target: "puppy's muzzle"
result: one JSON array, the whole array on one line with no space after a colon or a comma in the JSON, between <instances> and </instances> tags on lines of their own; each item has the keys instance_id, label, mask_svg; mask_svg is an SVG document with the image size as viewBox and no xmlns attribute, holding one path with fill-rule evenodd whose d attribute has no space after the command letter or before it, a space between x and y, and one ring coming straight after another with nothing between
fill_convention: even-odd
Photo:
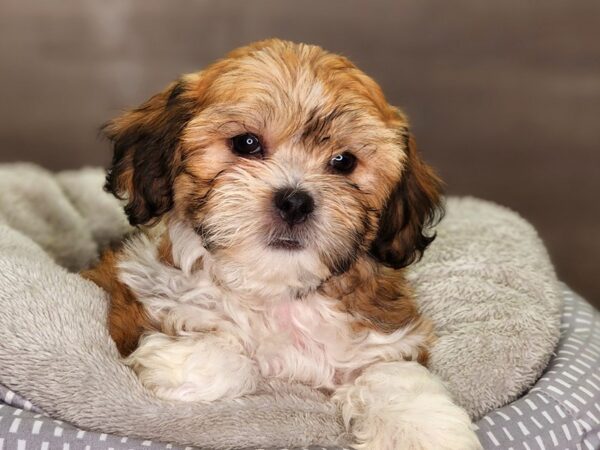
<instances>
[{"instance_id":1,"label":"puppy's muzzle","mask_svg":"<svg viewBox=\"0 0 600 450\"><path fill-rule=\"evenodd\" d=\"M275 193L273 201L276 208L281 218L291 226L299 224L305 221L310 214L314 211L315 205L312 196L307 192L301 189L293 188L282 188Z\"/></svg>"}]
</instances>

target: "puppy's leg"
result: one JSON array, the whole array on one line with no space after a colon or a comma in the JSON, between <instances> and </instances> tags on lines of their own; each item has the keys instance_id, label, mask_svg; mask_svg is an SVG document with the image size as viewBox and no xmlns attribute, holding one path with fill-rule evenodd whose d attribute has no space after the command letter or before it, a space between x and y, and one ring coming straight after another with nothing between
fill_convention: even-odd
<instances>
[{"instance_id":1,"label":"puppy's leg","mask_svg":"<svg viewBox=\"0 0 600 450\"><path fill-rule=\"evenodd\" d=\"M166 399L186 401L212 401L225 398L235 398L254 391L257 383L258 372L252 360L244 355L242 346L233 336L215 333L202 333L175 337L171 337L161 333L155 333L143 336L138 347L124 362L135 370L141 382L159 397Z\"/></svg>"},{"instance_id":2,"label":"puppy's leg","mask_svg":"<svg viewBox=\"0 0 600 450\"><path fill-rule=\"evenodd\" d=\"M455 405L439 379L429 372L426 368L415 362L404 361L379 363L369 367L356 379L354 384L341 386L334 394L333 399L340 405L346 427L351 430L357 442L356 448L374 450L430 450L473 450L482 448L471 426L471 421L463 409Z\"/></svg>"}]
</instances>

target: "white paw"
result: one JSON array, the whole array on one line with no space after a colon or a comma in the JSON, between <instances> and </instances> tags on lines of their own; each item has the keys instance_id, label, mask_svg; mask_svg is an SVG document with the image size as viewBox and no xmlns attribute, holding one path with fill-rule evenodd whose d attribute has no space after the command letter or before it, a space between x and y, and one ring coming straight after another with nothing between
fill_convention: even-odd
<instances>
[{"instance_id":1,"label":"white paw","mask_svg":"<svg viewBox=\"0 0 600 450\"><path fill-rule=\"evenodd\" d=\"M186 336L171 337L161 333L153 333L142 338L139 346L125 361L137 374L142 384L160 398L185 401L210 401L235 398L253 392L256 388L258 372L254 363L250 358L244 355L242 346L232 338L220 334L205 333Z\"/></svg>"},{"instance_id":2,"label":"white paw","mask_svg":"<svg viewBox=\"0 0 600 450\"><path fill-rule=\"evenodd\" d=\"M482 448L472 428L470 419L464 410L454 404L440 380L419 364L412 362L390 362L377 364L366 369L364 373L358 377L353 385L343 386L335 392L333 399L340 404L345 424L353 434L357 443L354 448L373 450L477 450Z\"/></svg>"}]
</instances>

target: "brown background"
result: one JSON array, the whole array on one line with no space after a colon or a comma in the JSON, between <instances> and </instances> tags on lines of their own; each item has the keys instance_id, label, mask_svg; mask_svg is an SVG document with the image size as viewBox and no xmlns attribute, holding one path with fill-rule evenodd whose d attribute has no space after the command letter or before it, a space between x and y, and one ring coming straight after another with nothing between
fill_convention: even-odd
<instances>
[{"instance_id":1,"label":"brown background","mask_svg":"<svg viewBox=\"0 0 600 450\"><path fill-rule=\"evenodd\" d=\"M491 2L477 0L343 1L326 0L296 1L270 0L247 1L83 0L42 1L0 0L0 161L32 160L52 169L76 168L85 165L105 165L109 157L108 145L97 138L97 127L124 107L136 105L183 72L197 70L234 47L258 39L273 36L318 44L346 55L381 83L391 102L403 107L409 113L422 151L447 182L450 194L467 194L489 199L513 208L536 225L548 245L561 277L600 306L600 51L600 1L510 0Z\"/></svg>"}]
</instances>

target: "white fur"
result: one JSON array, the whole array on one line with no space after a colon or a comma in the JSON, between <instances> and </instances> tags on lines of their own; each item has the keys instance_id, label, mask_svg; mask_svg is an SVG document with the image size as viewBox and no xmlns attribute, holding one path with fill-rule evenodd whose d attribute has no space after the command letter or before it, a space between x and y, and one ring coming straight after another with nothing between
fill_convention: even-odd
<instances>
[{"instance_id":1,"label":"white fur","mask_svg":"<svg viewBox=\"0 0 600 450\"><path fill-rule=\"evenodd\" d=\"M353 383L338 388L334 394L333 399L340 404L345 425L350 428L357 441L356 449L399 450L474 450L482 448L472 428L470 419L463 409L453 404L441 381L422 366L415 362L405 361L377 363L367 368Z\"/></svg>"},{"instance_id":2,"label":"white fur","mask_svg":"<svg viewBox=\"0 0 600 450\"><path fill-rule=\"evenodd\" d=\"M470 445L477 440L468 428L470 423L466 413L454 405L438 380L416 363L380 363L415 358L427 337L411 325L386 335L372 330L353 331L351 325L355 318L337 308L337 301L315 292L298 299L276 284L270 284L255 267L231 266L205 251L197 234L185 225L174 223L169 228L175 267L164 265L158 258L154 241L143 235L132 238L120 266L120 279L128 285L152 317L176 333L175 338L158 333L145 336L137 349L126 361L138 374L142 382L159 396L179 400L212 400L237 397L253 391L260 376L301 382L317 388L338 389L334 397L343 403L344 415L365 448L380 449L405 448L478 448ZM427 443L453 442L470 444L466 447L436 447ZM229 283L234 278L249 280L246 284ZM414 446L422 433L423 447ZM407 447L398 441L399 437L412 443ZM355 377L367 368L354 384ZM196 268L201 257L202 269Z\"/></svg>"},{"instance_id":3,"label":"white fur","mask_svg":"<svg viewBox=\"0 0 600 450\"><path fill-rule=\"evenodd\" d=\"M208 334L201 337L184 335L173 338L160 333L154 333L144 337L136 351L125 360L138 374L141 382L155 393L158 397L185 401L211 401L238 397L253 392L256 387L258 376L255 362L245 355L239 343L226 335Z\"/></svg>"}]
</instances>

